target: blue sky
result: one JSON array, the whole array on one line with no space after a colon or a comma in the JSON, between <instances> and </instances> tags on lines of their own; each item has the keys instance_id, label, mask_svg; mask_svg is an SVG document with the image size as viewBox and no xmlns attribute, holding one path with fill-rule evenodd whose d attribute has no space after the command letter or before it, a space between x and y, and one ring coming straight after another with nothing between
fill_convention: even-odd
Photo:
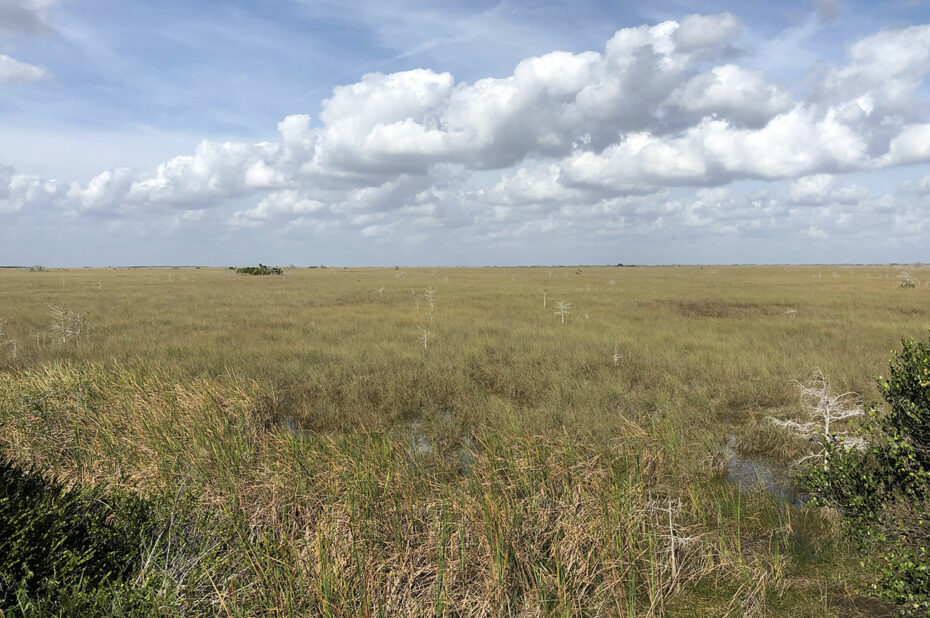
<instances>
[{"instance_id":1,"label":"blue sky","mask_svg":"<svg viewBox=\"0 0 930 618\"><path fill-rule=\"evenodd\" d=\"M294 263L367 264L737 263L926 261L930 237L930 91L930 2L918 0L882 3L829 0L790 2L369 2L365 1L167 2L64 0L0 0L0 263L49 265Z\"/></svg>"}]
</instances>

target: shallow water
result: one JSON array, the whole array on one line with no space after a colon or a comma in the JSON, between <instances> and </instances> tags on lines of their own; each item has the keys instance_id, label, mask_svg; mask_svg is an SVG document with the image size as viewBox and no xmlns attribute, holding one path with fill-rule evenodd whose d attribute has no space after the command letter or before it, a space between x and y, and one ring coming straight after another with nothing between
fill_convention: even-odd
<instances>
[{"instance_id":1,"label":"shallow water","mask_svg":"<svg viewBox=\"0 0 930 618\"><path fill-rule=\"evenodd\" d=\"M433 454L434 449L432 444L428 437L420 430L420 425L418 421L410 422L408 450L411 455L422 456L428 456Z\"/></svg>"},{"instance_id":2,"label":"shallow water","mask_svg":"<svg viewBox=\"0 0 930 618\"><path fill-rule=\"evenodd\" d=\"M796 489L788 476L787 470L774 462L756 457L743 457L736 449L736 435L731 435L723 449L723 453L727 467L727 479L729 483L738 486L741 490L750 491L760 487L780 501L795 506L801 506L806 502L807 496Z\"/></svg>"},{"instance_id":3,"label":"shallow water","mask_svg":"<svg viewBox=\"0 0 930 618\"><path fill-rule=\"evenodd\" d=\"M420 430L419 421L414 421L409 425L408 445L407 452L409 457L429 457L436 454L437 450L430 438ZM469 472L476 461L475 446L471 436L462 436L462 446L445 454L444 458L446 462L455 466L461 472Z\"/></svg>"},{"instance_id":4,"label":"shallow water","mask_svg":"<svg viewBox=\"0 0 930 618\"><path fill-rule=\"evenodd\" d=\"M295 436L302 437L309 436L312 432L300 426L301 425L291 417L285 417L275 422L279 427L284 429Z\"/></svg>"}]
</instances>

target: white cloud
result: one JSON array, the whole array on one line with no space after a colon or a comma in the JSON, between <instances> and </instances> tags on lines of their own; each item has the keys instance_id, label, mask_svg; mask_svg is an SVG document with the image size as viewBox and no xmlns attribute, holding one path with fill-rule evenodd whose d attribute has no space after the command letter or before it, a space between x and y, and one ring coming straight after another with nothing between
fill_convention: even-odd
<instances>
[{"instance_id":1,"label":"white cloud","mask_svg":"<svg viewBox=\"0 0 930 618\"><path fill-rule=\"evenodd\" d=\"M219 143L204 141L197 148L193 156L180 156L160 164L154 172L140 175L131 183L126 193L126 199L132 202L189 205L208 205L211 201L244 195L263 189L272 189L285 185L285 176L275 165L281 153L280 145L266 142L255 144L232 142Z\"/></svg>"},{"instance_id":2,"label":"white cloud","mask_svg":"<svg viewBox=\"0 0 930 618\"><path fill-rule=\"evenodd\" d=\"M754 126L763 125L774 116L790 109L793 104L792 96L778 86L767 82L760 71L748 70L732 64L714 67L710 72L693 77L681 87L672 92L667 103L672 106L684 111L696 113L700 117L718 115L735 122Z\"/></svg>"},{"instance_id":3,"label":"white cloud","mask_svg":"<svg viewBox=\"0 0 930 618\"><path fill-rule=\"evenodd\" d=\"M557 233L584 235L655 233L753 234L772 229L810 235L871 224L869 217L888 204L857 184L842 184L835 175L930 161L930 126L916 96L924 74L922 49L930 45L920 30L886 31L852 45L847 66L828 71L827 88L800 102L760 72L734 64L716 64L739 29L737 20L726 13L623 29L612 35L602 52L573 53L558 51L522 60L510 76L457 83L450 74L423 69L390 74L370 73L356 83L336 87L315 121L305 114L288 115L278 123L279 140L271 143L202 142L191 155L174 157L147 171L114 168L66 190L54 182L24 176L0 175L0 212L14 212L30 205L49 204L77 213L157 218L192 225L223 221L235 228L307 230L352 230L374 238L397 234L410 239L442 228L466 239ZM885 92L881 69L872 67L877 46L892 50L905 66L888 69L891 93ZM766 183L770 190L735 190L733 183ZM221 211L209 217L199 214L210 208Z\"/></svg>"},{"instance_id":4,"label":"white cloud","mask_svg":"<svg viewBox=\"0 0 930 618\"><path fill-rule=\"evenodd\" d=\"M63 193L61 185L53 180L45 180L32 176L16 173L14 169L8 166L0 165L0 214L9 214L17 212L29 207L56 207Z\"/></svg>"},{"instance_id":5,"label":"white cloud","mask_svg":"<svg viewBox=\"0 0 930 618\"><path fill-rule=\"evenodd\" d=\"M804 235L814 240L823 240L828 238L828 234L822 229L818 226L811 226L802 231Z\"/></svg>"},{"instance_id":6,"label":"white cloud","mask_svg":"<svg viewBox=\"0 0 930 618\"><path fill-rule=\"evenodd\" d=\"M930 123L907 126L896 136L890 142L887 153L881 159L881 164L886 166L901 165L930 161Z\"/></svg>"},{"instance_id":7,"label":"white cloud","mask_svg":"<svg viewBox=\"0 0 930 618\"><path fill-rule=\"evenodd\" d=\"M746 129L735 127L726 121L706 119L679 135L665 136L644 132L630 134L599 154L589 151L575 154L565 162L564 169L568 184L598 185L612 187L620 191L639 186L675 184L721 184L740 178L778 179L795 177L826 169L855 169L868 165L864 145L854 132L837 120L834 110L829 110L821 118L817 109L799 105L790 111L777 116L761 129Z\"/></svg>"},{"instance_id":8,"label":"white cloud","mask_svg":"<svg viewBox=\"0 0 930 618\"><path fill-rule=\"evenodd\" d=\"M335 88L333 96L324 102L318 144L313 170L338 174L423 173L429 165L439 162L462 163L476 169L507 167L529 156L555 156L567 153L580 138L602 147L614 140L620 131L643 129L655 123L654 111L701 57L736 34L735 17L727 14L716 16L692 16L682 21L619 30L606 44L604 53L555 52L521 61L510 77L481 79L473 83L455 84L452 76L421 69L388 75L370 74L354 85Z\"/></svg>"},{"instance_id":9,"label":"white cloud","mask_svg":"<svg viewBox=\"0 0 930 618\"><path fill-rule=\"evenodd\" d=\"M816 174L800 178L790 186L789 195L792 202L798 204L820 205L834 202L842 204L855 204L868 197L869 191L864 187L856 184L841 186L837 186L836 178L829 174Z\"/></svg>"},{"instance_id":10,"label":"white cloud","mask_svg":"<svg viewBox=\"0 0 930 618\"><path fill-rule=\"evenodd\" d=\"M50 77L50 75L44 68L21 62L7 55L0 54L0 86L10 84L21 83L35 81Z\"/></svg>"},{"instance_id":11,"label":"white cloud","mask_svg":"<svg viewBox=\"0 0 930 618\"><path fill-rule=\"evenodd\" d=\"M262 199L256 207L234 213L230 223L235 227L255 227L271 219L290 219L321 214L325 209L321 202L310 198L296 190L290 189L271 193Z\"/></svg>"},{"instance_id":12,"label":"white cloud","mask_svg":"<svg viewBox=\"0 0 930 618\"><path fill-rule=\"evenodd\" d=\"M73 183L66 195L82 210L86 211L93 210L117 210L120 201L124 199L135 177L131 169L125 168L118 168L105 171L92 178L84 188L78 183Z\"/></svg>"},{"instance_id":13,"label":"white cloud","mask_svg":"<svg viewBox=\"0 0 930 618\"><path fill-rule=\"evenodd\" d=\"M825 94L845 100L852 100L867 93L878 111L884 113L920 112L920 104L914 97L914 93L930 69L930 24L905 28L885 30L857 41L848 50L849 61L847 65L829 72L825 79Z\"/></svg>"},{"instance_id":14,"label":"white cloud","mask_svg":"<svg viewBox=\"0 0 930 618\"><path fill-rule=\"evenodd\" d=\"M738 34L740 25L738 20L732 15L727 12L716 16L696 15L688 15L681 20L680 27L673 33L674 40L682 50L698 50L717 46L727 42L732 39Z\"/></svg>"},{"instance_id":15,"label":"white cloud","mask_svg":"<svg viewBox=\"0 0 930 618\"><path fill-rule=\"evenodd\" d=\"M479 196L490 203L513 206L548 203L562 203L584 199L584 193L578 189L566 187L559 182L560 168L554 164L542 168L531 170L520 168L513 174L504 174L500 181L488 189L480 189Z\"/></svg>"}]
</instances>

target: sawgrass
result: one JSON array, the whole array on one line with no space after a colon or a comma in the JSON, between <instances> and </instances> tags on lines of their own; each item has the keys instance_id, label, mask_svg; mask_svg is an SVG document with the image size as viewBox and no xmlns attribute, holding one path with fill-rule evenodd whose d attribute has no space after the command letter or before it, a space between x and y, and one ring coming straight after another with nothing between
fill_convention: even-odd
<instances>
[{"instance_id":1,"label":"sawgrass","mask_svg":"<svg viewBox=\"0 0 930 618\"><path fill-rule=\"evenodd\" d=\"M222 269L0 270L0 316L9 346L0 341L0 454L80 487L104 485L159 498L165 522L182 521L183 543L150 539L135 584L161 592L144 597L147 611L233 615L854 615L876 610L863 596L873 568L840 539L838 520L828 511L788 505L762 490L744 491L727 481L723 447L733 435L742 452L789 464L805 446L773 432L764 417L796 417L800 404L790 380L804 380L817 365L838 389L875 397L870 377L881 372L902 336L921 337L930 326L930 271L910 268L917 288L898 288L895 267L804 267L409 269L292 269L277 277L247 277ZM83 331L63 344L51 332L50 304L84 317ZM553 304L559 298L572 305L564 325ZM432 332L427 348L420 343L421 327ZM425 290L434 289L431 318Z\"/></svg>"}]
</instances>

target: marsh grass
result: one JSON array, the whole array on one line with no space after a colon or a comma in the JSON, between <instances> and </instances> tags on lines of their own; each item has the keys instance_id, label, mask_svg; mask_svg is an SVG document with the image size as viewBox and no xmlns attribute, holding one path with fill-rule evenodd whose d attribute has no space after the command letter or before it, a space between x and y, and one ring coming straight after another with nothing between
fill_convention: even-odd
<instances>
[{"instance_id":1,"label":"marsh grass","mask_svg":"<svg viewBox=\"0 0 930 618\"><path fill-rule=\"evenodd\" d=\"M784 504L765 490L729 484L721 452L732 434L739 450L789 463L801 446L779 438L764 422L766 416L796 417L802 409L791 384L819 365L838 389L870 393L869 377L881 371L898 339L930 328L927 288L897 289L893 269L855 268L842 278L815 278L818 268L721 268L712 269L294 269L285 277L227 277L223 269L0 271L0 319L22 344L16 358L0 356L0 452L23 465L34 466L73 486L114 488L160 498L162 531L145 539L135 585L160 592L144 597L147 611L233 615L849 615L872 572L838 537L839 524L831 512ZM47 325L47 305L67 306L94 326L87 336L57 344L34 336ZM429 324L428 352L415 343L425 316L411 301L410 290L433 289L442 281L442 308ZM589 319L560 322L538 300L543 287ZM430 448L411 448L413 429Z\"/></svg>"}]
</instances>

